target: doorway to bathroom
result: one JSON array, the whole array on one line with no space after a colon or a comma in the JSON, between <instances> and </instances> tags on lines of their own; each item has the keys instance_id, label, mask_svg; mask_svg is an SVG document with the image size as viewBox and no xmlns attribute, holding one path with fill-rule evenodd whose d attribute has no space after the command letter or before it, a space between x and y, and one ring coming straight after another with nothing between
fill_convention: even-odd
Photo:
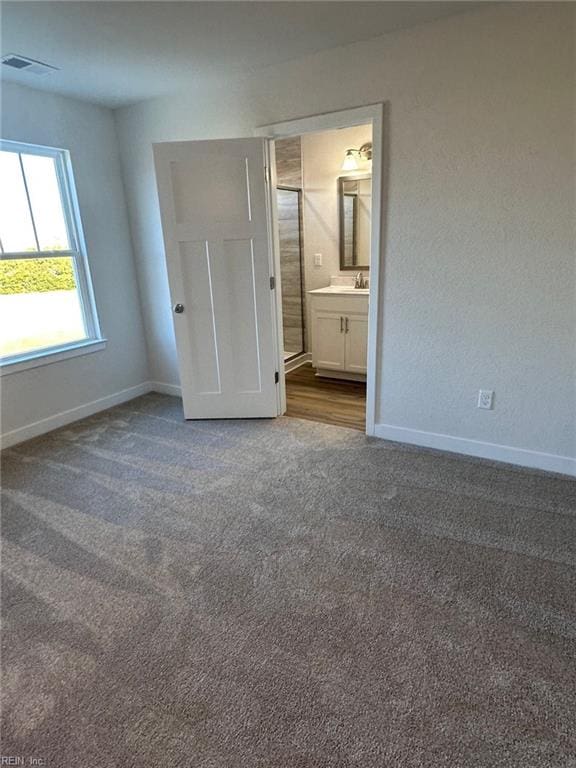
<instances>
[{"instance_id":1,"label":"doorway to bathroom","mask_svg":"<svg viewBox=\"0 0 576 768\"><path fill-rule=\"evenodd\" d=\"M286 365L300 365L302 355L310 355L316 387L327 379L341 383L366 381L366 434L375 435L376 396L381 365L378 295L382 198L382 144L384 105L380 104L258 128L254 138L155 143L154 157L185 419L234 418L273 418L287 412L286 377L293 371L285 369L277 190L278 183L274 153L275 141L300 135L301 139L323 132L336 132L356 126L372 126L372 160L370 204L369 289L354 252L365 238L360 232L339 236L341 275L329 270L327 279L315 289L308 279L307 247L318 275L326 266L323 255L335 251L313 247L305 219L306 197L315 191L314 185L285 190L300 192L297 209L303 212L296 252L305 253L298 266L301 275L299 295L305 306L301 321L302 353L294 352ZM315 212L340 211L341 222L360 222L359 202L347 199L363 195L358 174L355 187L339 180L335 199L332 173L329 201L315 200ZM339 171L349 170L349 157L369 161L369 141L345 147ZM335 389L322 402L334 403ZM286 352L293 353L286 340Z\"/></svg>"},{"instance_id":2,"label":"doorway to bathroom","mask_svg":"<svg viewBox=\"0 0 576 768\"><path fill-rule=\"evenodd\" d=\"M334 130L312 131L274 141L276 211L286 415L366 431L366 375L367 371L372 189L372 123L366 123Z\"/></svg>"}]
</instances>

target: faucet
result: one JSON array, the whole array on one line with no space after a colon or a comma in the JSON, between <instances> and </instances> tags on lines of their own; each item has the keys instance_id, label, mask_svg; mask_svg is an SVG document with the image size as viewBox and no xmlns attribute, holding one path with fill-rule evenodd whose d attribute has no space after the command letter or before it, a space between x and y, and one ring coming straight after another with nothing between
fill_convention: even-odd
<instances>
[{"instance_id":1,"label":"faucet","mask_svg":"<svg viewBox=\"0 0 576 768\"><path fill-rule=\"evenodd\" d=\"M356 289L363 289L367 287L367 282L364 277L362 272L360 272L356 275L354 287Z\"/></svg>"}]
</instances>

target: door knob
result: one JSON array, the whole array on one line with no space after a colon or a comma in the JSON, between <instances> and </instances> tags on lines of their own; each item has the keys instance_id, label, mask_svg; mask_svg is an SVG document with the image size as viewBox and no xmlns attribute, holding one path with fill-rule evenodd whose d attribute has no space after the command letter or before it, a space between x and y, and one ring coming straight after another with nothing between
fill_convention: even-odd
<instances>
[{"instance_id":1,"label":"door knob","mask_svg":"<svg viewBox=\"0 0 576 768\"><path fill-rule=\"evenodd\" d=\"M182 303L178 303L174 305L173 309L176 314L180 314L184 312L184 306Z\"/></svg>"}]
</instances>

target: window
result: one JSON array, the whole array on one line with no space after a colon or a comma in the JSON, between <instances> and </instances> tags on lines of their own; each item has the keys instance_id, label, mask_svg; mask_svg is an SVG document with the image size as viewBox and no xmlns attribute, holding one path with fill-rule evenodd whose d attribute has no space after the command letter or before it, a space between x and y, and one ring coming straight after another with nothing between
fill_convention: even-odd
<instances>
[{"instance_id":1,"label":"window","mask_svg":"<svg viewBox=\"0 0 576 768\"><path fill-rule=\"evenodd\" d=\"M102 342L98 325L68 152L63 150L2 141L0 145L0 365L6 366L33 360L35 365L58 353L78 354L83 349Z\"/></svg>"}]
</instances>

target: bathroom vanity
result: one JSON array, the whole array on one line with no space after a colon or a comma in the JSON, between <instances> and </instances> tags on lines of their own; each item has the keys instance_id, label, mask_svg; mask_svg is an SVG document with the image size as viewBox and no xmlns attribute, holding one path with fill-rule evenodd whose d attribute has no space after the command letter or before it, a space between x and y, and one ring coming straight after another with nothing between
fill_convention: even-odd
<instances>
[{"instance_id":1,"label":"bathroom vanity","mask_svg":"<svg viewBox=\"0 0 576 768\"><path fill-rule=\"evenodd\" d=\"M368 288L358 289L350 286L332 285L327 287L309 291L311 315L312 364L316 369L316 376L364 381L366 377L367 363L368 297Z\"/></svg>"}]
</instances>

